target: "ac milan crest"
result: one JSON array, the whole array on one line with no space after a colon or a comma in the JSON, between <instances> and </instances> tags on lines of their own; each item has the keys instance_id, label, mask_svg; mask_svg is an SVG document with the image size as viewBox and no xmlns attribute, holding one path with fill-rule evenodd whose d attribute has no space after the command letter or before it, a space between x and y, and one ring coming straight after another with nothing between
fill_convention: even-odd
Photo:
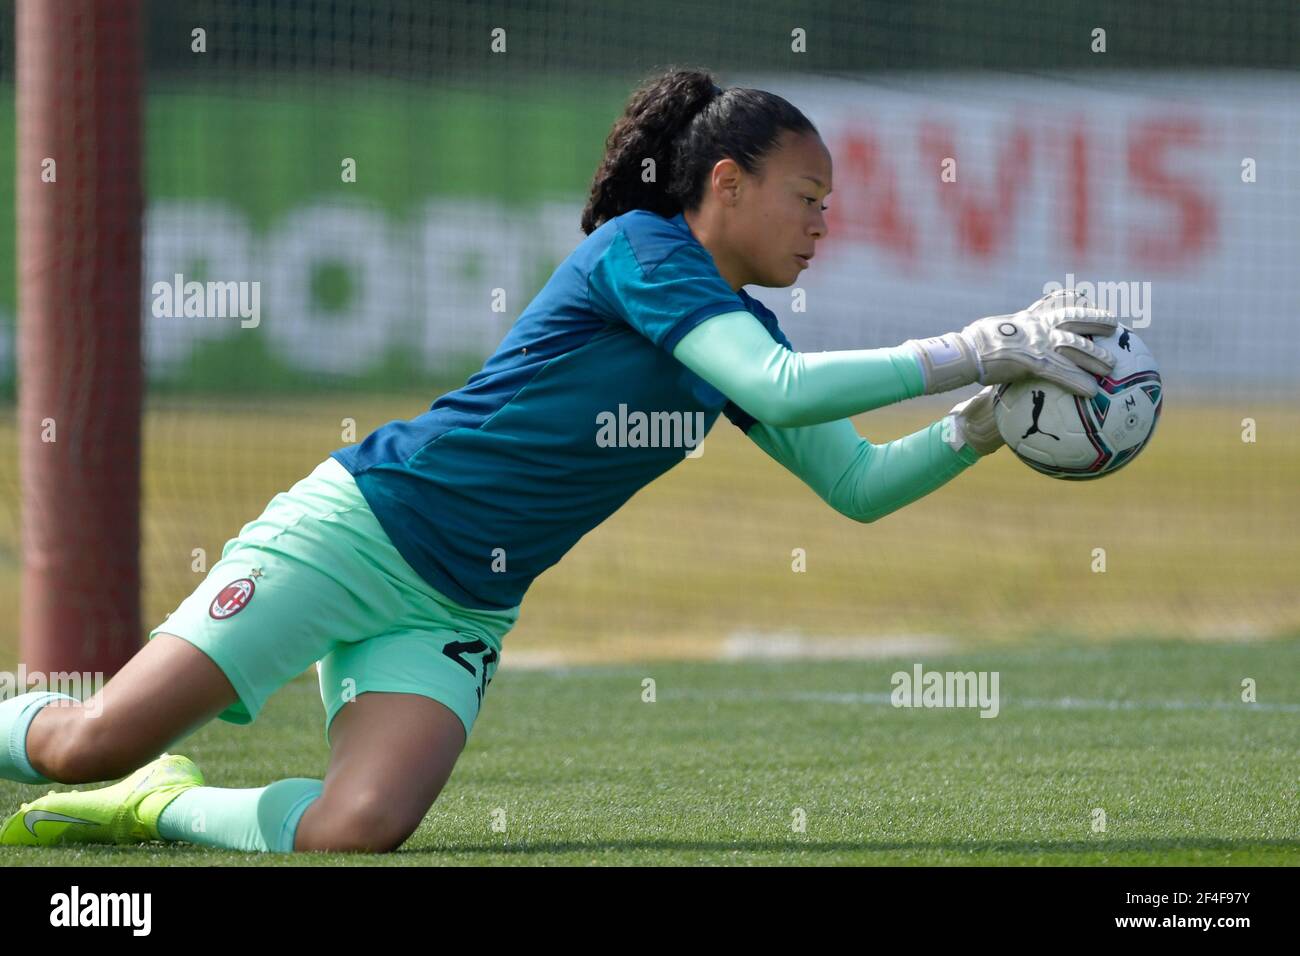
<instances>
[{"instance_id":1,"label":"ac milan crest","mask_svg":"<svg viewBox=\"0 0 1300 956\"><path fill-rule=\"evenodd\" d=\"M213 600L209 609L209 614L213 619L222 620L229 618L244 608L252 598L255 589L253 580L249 578L242 578L232 582L224 587Z\"/></svg>"}]
</instances>

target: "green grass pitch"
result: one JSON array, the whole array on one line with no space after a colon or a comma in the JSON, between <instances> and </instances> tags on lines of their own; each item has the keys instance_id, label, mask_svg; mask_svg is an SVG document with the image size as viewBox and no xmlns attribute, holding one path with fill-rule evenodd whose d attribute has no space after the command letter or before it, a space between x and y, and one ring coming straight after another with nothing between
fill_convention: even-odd
<instances>
[{"instance_id":1,"label":"green grass pitch","mask_svg":"<svg viewBox=\"0 0 1300 956\"><path fill-rule=\"evenodd\" d=\"M1059 642L955 656L846 661L667 662L542 670L510 669L508 638L505 656L467 750L420 828L395 855L246 854L187 845L0 850L0 865L342 865L683 864L1300 865L1300 805L1296 800L1300 715L1300 640L1212 644L1161 642L1079 645ZM288 776L322 776L327 764L318 691L306 675L282 689L253 726L212 723L173 749L194 757L213 786L254 787ZM921 662L927 670L998 671L1001 713L990 720L973 709L900 709L889 705L890 674ZM0 783L3 812L50 788ZM1257 703L1241 702L1245 678L1257 681ZM654 680L655 701L643 701L645 680ZM1093 829L1097 808L1105 812L1105 831Z\"/></svg>"}]
</instances>

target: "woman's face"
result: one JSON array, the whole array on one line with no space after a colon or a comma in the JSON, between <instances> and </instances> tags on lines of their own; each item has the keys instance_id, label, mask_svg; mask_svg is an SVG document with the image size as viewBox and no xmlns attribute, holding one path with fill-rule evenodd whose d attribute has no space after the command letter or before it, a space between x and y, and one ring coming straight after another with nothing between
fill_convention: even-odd
<instances>
[{"instance_id":1,"label":"woman's face","mask_svg":"<svg viewBox=\"0 0 1300 956\"><path fill-rule=\"evenodd\" d=\"M796 134L786 130L756 175L747 174L732 160L721 160L714 168L711 186L705 205L718 204L704 216L712 242L704 240L723 276L736 288L749 284L767 287L786 287L795 283L816 251L816 244L828 231L822 202L832 189L832 165L830 153L816 133Z\"/></svg>"}]
</instances>

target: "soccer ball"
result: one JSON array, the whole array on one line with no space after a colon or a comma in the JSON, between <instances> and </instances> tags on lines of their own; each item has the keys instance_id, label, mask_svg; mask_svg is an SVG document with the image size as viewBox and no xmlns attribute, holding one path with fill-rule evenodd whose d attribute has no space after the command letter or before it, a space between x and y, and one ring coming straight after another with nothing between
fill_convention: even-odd
<instances>
[{"instance_id":1,"label":"soccer ball","mask_svg":"<svg viewBox=\"0 0 1300 956\"><path fill-rule=\"evenodd\" d=\"M1101 389L1093 399L1080 397L1055 384L1036 379L1001 385L995 394L995 415L1000 434L1014 453L1031 468L1051 477L1069 480L1090 480L1113 473L1134 459L1151 438L1162 408L1162 385L1158 367L1150 351L1132 331L1121 324L1107 337L1087 336L1115 356L1116 364L1108 375L1095 377Z\"/></svg>"}]
</instances>

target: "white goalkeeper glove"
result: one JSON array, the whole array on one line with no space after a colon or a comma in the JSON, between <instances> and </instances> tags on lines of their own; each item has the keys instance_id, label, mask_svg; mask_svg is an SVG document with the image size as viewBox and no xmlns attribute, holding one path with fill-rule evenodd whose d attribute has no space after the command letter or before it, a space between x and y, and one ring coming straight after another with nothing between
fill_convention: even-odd
<instances>
[{"instance_id":1,"label":"white goalkeeper glove","mask_svg":"<svg viewBox=\"0 0 1300 956\"><path fill-rule=\"evenodd\" d=\"M1111 335L1117 327L1117 319L1109 312L1091 307L1076 290L1062 290L1048 294L1018 313L982 318L960 330L937 337L908 340L922 360L926 394L946 391L976 382L987 385L1012 382L1034 377L1053 382L1080 396L1093 397L1099 388L1092 374L1104 374L1114 367L1115 356L1083 335Z\"/></svg>"},{"instance_id":2,"label":"white goalkeeper glove","mask_svg":"<svg viewBox=\"0 0 1300 956\"><path fill-rule=\"evenodd\" d=\"M960 403L950 410L951 419L946 423L942 433L945 441L956 451L960 451L963 445L969 445L979 456L988 455L1002 447L1005 443L998 428L994 411L996 386L990 384L973 396Z\"/></svg>"}]
</instances>

